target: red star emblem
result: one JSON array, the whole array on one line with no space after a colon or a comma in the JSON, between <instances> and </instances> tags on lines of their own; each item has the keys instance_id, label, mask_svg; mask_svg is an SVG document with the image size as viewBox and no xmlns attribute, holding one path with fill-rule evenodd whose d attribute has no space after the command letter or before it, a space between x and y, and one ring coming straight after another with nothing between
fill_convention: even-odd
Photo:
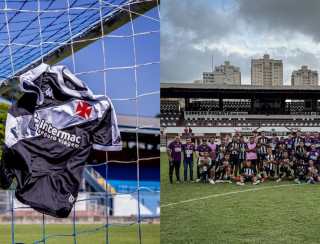
<instances>
[{"instance_id":1,"label":"red star emblem","mask_svg":"<svg viewBox=\"0 0 320 244\"><path fill-rule=\"evenodd\" d=\"M92 107L87 103L83 101L79 101L76 108L76 115L77 115L85 119L91 118L90 117L92 109Z\"/></svg>"}]
</instances>

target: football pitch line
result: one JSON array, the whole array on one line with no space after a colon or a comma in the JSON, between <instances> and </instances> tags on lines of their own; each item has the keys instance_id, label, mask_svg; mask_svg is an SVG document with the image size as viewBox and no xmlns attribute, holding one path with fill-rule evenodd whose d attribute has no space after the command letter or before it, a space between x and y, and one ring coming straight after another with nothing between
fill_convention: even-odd
<instances>
[{"instance_id":1,"label":"football pitch line","mask_svg":"<svg viewBox=\"0 0 320 244\"><path fill-rule=\"evenodd\" d=\"M272 186L260 187L252 188L244 190L234 191L227 192L223 193L209 195L202 197L197 198L193 198L186 200L170 203L161 205L160 207L162 208L174 206L186 203L194 202L196 201L203 200L225 196L237 194L241 193L258 191L262 190L278 188L294 186L299 186L307 184L305 183L301 184L285 184Z\"/></svg>"}]
</instances>

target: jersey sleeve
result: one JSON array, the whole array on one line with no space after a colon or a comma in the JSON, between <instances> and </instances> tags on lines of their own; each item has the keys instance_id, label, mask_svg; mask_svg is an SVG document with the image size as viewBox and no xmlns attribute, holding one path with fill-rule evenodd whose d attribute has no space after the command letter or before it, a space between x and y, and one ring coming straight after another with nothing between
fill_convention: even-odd
<instances>
[{"instance_id":1,"label":"jersey sleeve","mask_svg":"<svg viewBox=\"0 0 320 244\"><path fill-rule=\"evenodd\" d=\"M122 148L122 144L119 130L115 111L113 106L110 100L108 98L109 102L109 106L104 113L102 117L98 119L97 125L93 127L91 140L93 149L97 150L108 151L120 151Z\"/></svg>"}]
</instances>

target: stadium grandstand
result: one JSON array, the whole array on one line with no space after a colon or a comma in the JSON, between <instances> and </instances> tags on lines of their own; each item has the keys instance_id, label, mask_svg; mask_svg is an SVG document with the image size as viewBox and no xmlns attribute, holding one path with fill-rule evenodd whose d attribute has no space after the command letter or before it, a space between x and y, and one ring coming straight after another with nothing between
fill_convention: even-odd
<instances>
[{"instance_id":1,"label":"stadium grandstand","mask_svg":"<svg viewBox=\"0 0 320 244\"><path fill-rule=\"evenodd\" d=\"M195 134L212 134L227 133L232 134L238 131L249 134L253 131L264 131L268 134L278 134L284 135L291 131L297 130L306 131L319 131L320 127L320 104L319 100L320 88L316 87L269 86L236 85L226 85L175 83L161 83L161 125L163 133L170 135L183 133L185 127L190 127Z\"/></svg>"}]
</instances>

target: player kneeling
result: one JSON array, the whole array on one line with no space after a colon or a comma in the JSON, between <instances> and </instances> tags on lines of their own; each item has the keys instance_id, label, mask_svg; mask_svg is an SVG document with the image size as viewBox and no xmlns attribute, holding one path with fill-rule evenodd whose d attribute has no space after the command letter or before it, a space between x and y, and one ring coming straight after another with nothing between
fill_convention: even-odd
<instances>
[{"instance_id":1,"label":"player kneeling","mask_svg":"<svg viewBox=\"0 0 320 244\"><path fill-rule=\"evenodd\" d=\"M305 163L303 159L299 159L301 160L297 160L295 167L295 183L300 184L303 182L306 182L307 168Z\"/></svg>"},{"instance_id":2,"label":"player kneeling","mask_svg":"<svg viewBox=\"0 0 320 244\"><path fill-rule=\"evenodd\" d=\"M292 180L294 177L293 162L289 157L289 156L288 152L284 152L283 158L284 159L280 160L279 167L279 177L276 182L279 182L286 178L287 179Z\"/></svg>"},{"instance_id":3,"label":"player kneeling","mask_svg":"<svg viewBox=\"0 0 320 244\"><path fill-rule=\"evenodd\" d=\"M213 182L214 183L213 179L210 178L213 165L211 158L209 156L208 152L205 152L203 156L204 157L200 157L198 162L200 177L200 181L198 181L204 183L211 182L209 183Z\"/></svg>"},{"instance_id":4,"label":"player kneeling","mask_svg":"<svg viewBox=\"0 0 320 244\"><path fill-rule=\"evenodd\" d=\"M259 179L258 181L257 178L257 172L255 167L253 167L251 161L247 160L246 159L245 164L241 171L240 182L237 182L238 185L245 185L245 182L252 182L253 185L256 185L260 183Z\"/></svg>"},{"instance_id":5,"label":"player kneeling","mask_svg":"<svg viewBox=\"0 0 320 244\"><path fill-rule=\"evenodd\" d=\"M313 160L309 160L308 172L307 177L307 183L312 184L313 184L320 181L320 177L318 171L318 169L314 166L314 162Z\"/></svg>"},{"instance_id":6,"label":"player kneeling","mask_svg":"<svg viewBox=\"0 0 320 244\"><path fill-rule=\"evenodd\" d=\"M219 164L216 168L215 174L216 178L216 183L232 183L231 180L231 170L230 159L230 155L228 154L226 154L222 161Z\"/></svg>"}]
</instances>

